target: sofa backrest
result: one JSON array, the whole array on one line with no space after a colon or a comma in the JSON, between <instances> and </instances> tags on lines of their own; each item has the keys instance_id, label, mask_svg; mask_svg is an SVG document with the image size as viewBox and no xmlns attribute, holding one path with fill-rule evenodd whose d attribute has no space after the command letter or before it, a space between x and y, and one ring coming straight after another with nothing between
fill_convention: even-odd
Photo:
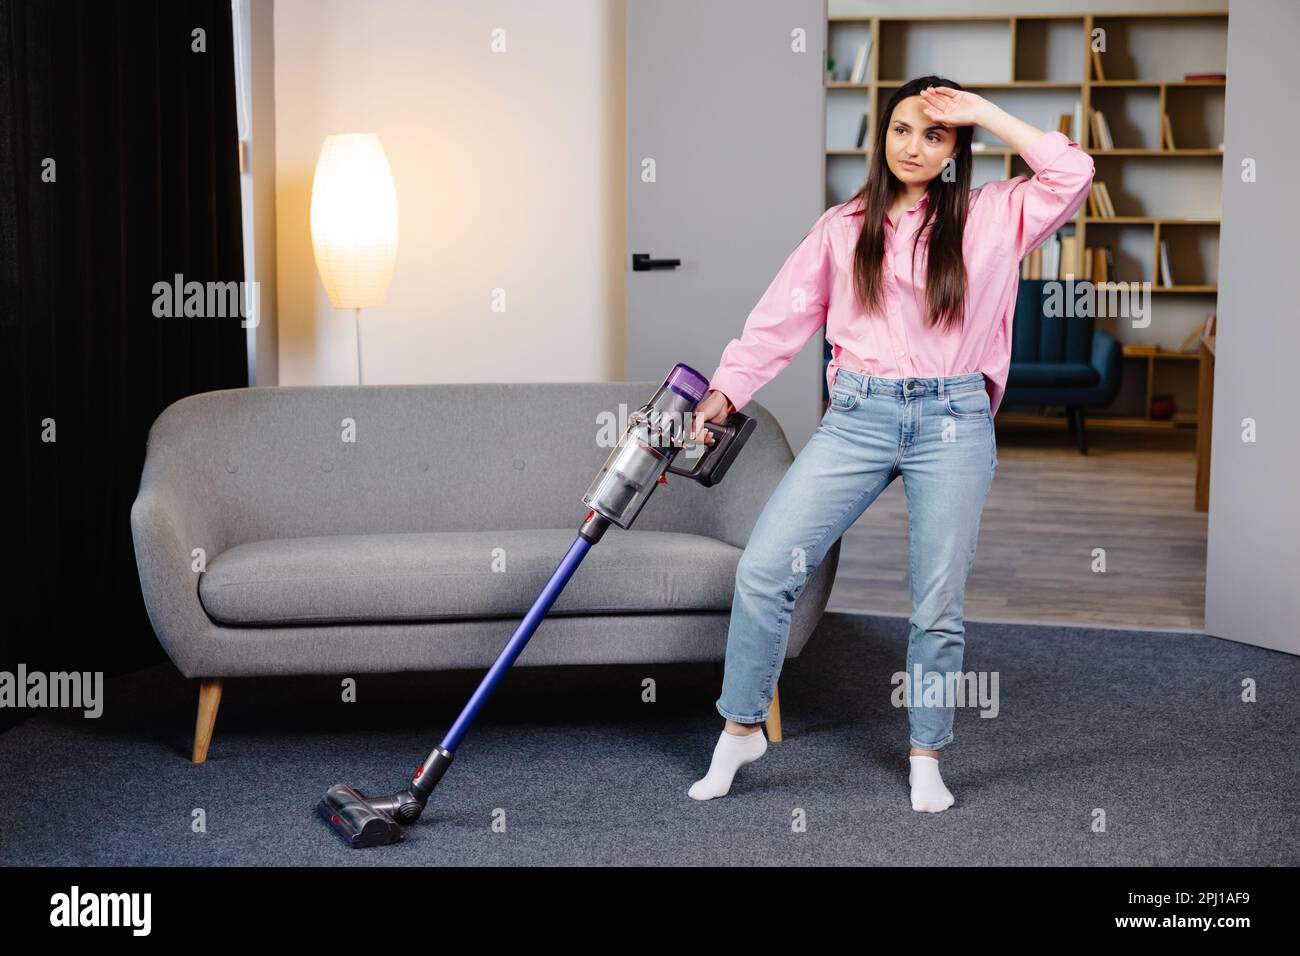
<instances>
[{"instance_id":1,"label":"sofa backrest","mask_svg":"<svg viewBox=\"0 0 1300 956\"><path fill-rule=\"evenodd\" d=\"M1083 285L1073 286L1066 281L1037 279L1020 279L1013 320L1011 361L1017 363L1059 363L1090 364L1093 345L1094 318L1089 314L1070 314L1088 310L1076 306L1071 308L1067 300L1073 287L1075 296ZM1060 314L1049 314L1047 298L1053 287L1061 298Z\"/></svg>"},{"instance_id":2,"label":"sofa backrest","mask_svg":"<svg viewBox=\"0 0 1300 956\"><path fill-rule=\"evenodd\" d=\"M143 482L160 481L219 518L221 547L270 538L344 534L572 527L575 533L586 513L581 499L622 432L629 414L651 397L659 382L491 383L355 386L283 386L213 391L187 397L166 408L151 428ZM744 411L759 421L757 429L722 483L712 489L673 474L657 489L632 528L700 533L743 546L760 510L793 458L778 422L758 402L751 402Z\"/></svg>"}]
</instances>

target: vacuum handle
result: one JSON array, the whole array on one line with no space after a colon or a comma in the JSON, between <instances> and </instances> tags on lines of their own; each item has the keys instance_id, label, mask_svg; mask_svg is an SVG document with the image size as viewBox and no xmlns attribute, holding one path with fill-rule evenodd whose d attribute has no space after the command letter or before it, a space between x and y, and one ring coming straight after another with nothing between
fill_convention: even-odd
<instances>
[{"instance_id":1,"label":"vacuum handle","mask_svg":"<svg viewBox=\"0 0 1300 956\"><path fill-rule=\"evenodd\" d=\"M695 480L706 486L713 486L720 482L743 446L758 425L752 417L734 411L724 423L708 421L700 423L700 427L709 430L715 440L712 445L705 445L706 451L695 460L693 467L685 469L669 464L667 472Z\"/></svg>"}]
</instances>

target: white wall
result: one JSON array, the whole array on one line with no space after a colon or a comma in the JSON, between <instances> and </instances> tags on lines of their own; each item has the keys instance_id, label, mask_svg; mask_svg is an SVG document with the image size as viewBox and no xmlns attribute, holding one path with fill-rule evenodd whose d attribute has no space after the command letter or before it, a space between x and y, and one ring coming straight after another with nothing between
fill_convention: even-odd
<instances>
[{"instance_id":1,"label":"white wall","mask_svg":"<svg viewBox=\"0 0 1300 956\"><path fill-rule=\"evenodd\" d=\"M366 383L612 380L622 378L624 249L624 25L622 0L443 2L420 0L276 0L274 9L277 227L280 385L355 383L356 360L352 313L332 310L315 268L309 230L311 179L322 140L332 132L374 131L385 146L396 182L400 211L399 254L386 305L362 313ZM492 53L493 30L505 32L506 53ZM506 312L492 311L493 289L505 291Z\"/></svg>"},{"instance_id":2,"label":"white wall","mask_svg":"<svg viewBox=\"0 0 1300 956\"><path fill-rule=\"evenodd\" d=\"M245 166L241 173L245 280L258 283L257 326L248 329L249 385L278 385L278 344L275 218L275 129L272 0L232 0L236 50L236 81Z\"/></svg>"},{"instance_id":3,"label":"white wall","mask_svg":"<svg viewBox=\"0 0 1300 956\"><path fill-rule=\"evenodd\" d=\"M1300 349L1300 329L1289 278L1295 268L1294 213L1300 206L1300 191L1293 171L1300 143L1292 106L1288 120L1278 124L1273 90L1293 91L1300 80L1300 63L1294 54L1294 39L1300 35L1300 7L1292 0L1233 0L1230 14L1224 176L1206 578L1206 633L1300 655L1300 501L1296 494L1300 464L1300 428L1296 424L1295 356Z\"/></svg>"}]
</instances>

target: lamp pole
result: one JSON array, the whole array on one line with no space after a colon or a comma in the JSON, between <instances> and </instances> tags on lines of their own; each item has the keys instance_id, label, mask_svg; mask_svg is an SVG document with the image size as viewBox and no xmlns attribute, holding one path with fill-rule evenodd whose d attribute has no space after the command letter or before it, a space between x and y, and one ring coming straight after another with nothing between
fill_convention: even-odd
<instances>
[{"instance_id":1,"label":"lamp pole","mask_svg":"<svg viewBox=\"0 0 1300 956\"><path fill-rule=\"evenodd\" d=\"M363 384L362 347L361 339L360 310L359 306L354 308L357 344L358 385Z\"/></svg>"}]
</instances>

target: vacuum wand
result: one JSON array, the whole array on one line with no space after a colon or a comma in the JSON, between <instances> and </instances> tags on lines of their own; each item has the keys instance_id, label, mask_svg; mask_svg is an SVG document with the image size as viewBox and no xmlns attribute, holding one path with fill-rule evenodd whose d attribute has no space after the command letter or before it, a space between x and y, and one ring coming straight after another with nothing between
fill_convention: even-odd
<instances>
[{"instance_id":1,"label":"vacuum wand","mask_svg":"<svg viewBox=\"0 0 1300 956\"><path fill-rule=\"evenodd\" d=\"M371 798L342 783L329 788L317 806L317 814L353 849L394 843L402 840L401 827L415 822L453 759L453 755L483 706L533 635L592 546L599 542L610 525L629 529L655 489L672 472L710 486L718 484L757 425L752 418L734 412L725 423L701 423L715 439L711 445L698 443L704 449L692 468L677 468L676 455L686 448L694 410L708 391L708 379L690 367L678 362L650 399L630 415L627 428L582 499L589 509L570 548L438 746L425 758L406 788L388 796Z\"/></svg>"}]
</instances>

